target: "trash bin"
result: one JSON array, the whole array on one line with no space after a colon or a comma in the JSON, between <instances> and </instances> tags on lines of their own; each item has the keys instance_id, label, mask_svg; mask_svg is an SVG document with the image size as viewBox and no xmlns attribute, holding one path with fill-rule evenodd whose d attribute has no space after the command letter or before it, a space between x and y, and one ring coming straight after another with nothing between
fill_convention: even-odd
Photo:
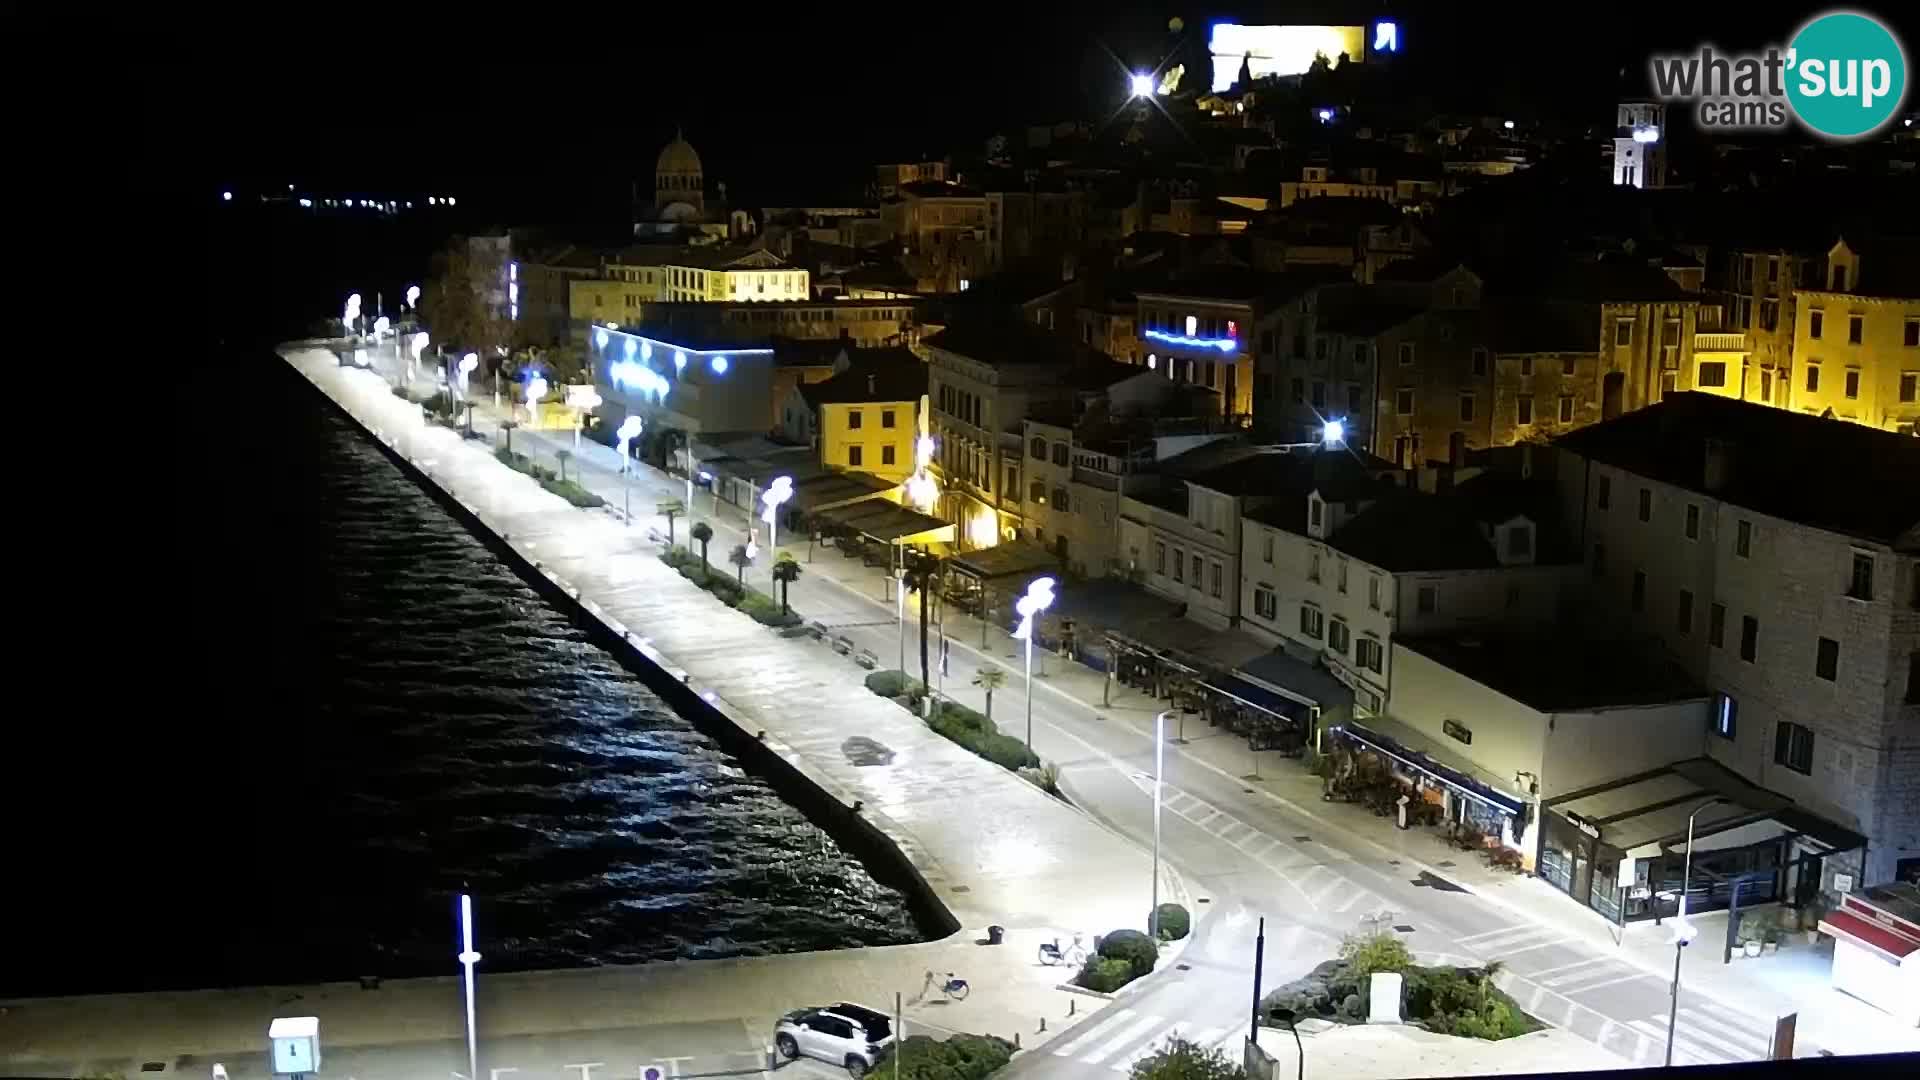
<instances>
[{"instance_id":1,"label":"trash bin","mask_svg":"<svg viewBox=\"0 0 1920 1080\"><path fill-rule=\"evenodd\" d=\"M1003 944L1005 931L1005 927L998 925L990 925L988 928L988 944L993 945L998 945Z\"/></svg>"}]
</instances>

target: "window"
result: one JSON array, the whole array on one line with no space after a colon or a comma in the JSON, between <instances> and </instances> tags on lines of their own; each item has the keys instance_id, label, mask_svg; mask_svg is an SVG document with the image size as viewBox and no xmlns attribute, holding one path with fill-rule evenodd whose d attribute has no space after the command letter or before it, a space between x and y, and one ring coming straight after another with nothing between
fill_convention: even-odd
<instances>
[{"instance_id":1,"label":"window","mask_svg":"<svg viewBox=\"0 0 1920 1080\"><path fill-rule=\"evenodd\" d=\"M1903 404L1910 404L1920 400L1920 372L1904 372L1899 375L1898 394L1898 401Z\"/></svg>"},{"instance_id":2,"label":"window","mask_svg":"<svg viewBox=\"0 0 1920 1080\"><path fill-rule=\"evenodd\" d=\"M1031 502L1044 505L1046 498L1045 484L1041 481L1035 480L1029 484L1029 497Z\"/></svg>"},{"instance_id":3,"label":"window","mask_svg":"<svg viewBox=\"0 0 1920 1080\"><path fill-rule=\"evenodd\" d=\"M1172 564L1173 568L1173 581L1180 583L1185 583L1185 552L1176 546L1173 550Z\"/></svg>"},{"instance_id":4,"label":"window","mask_svg":"<svg viewBox=\"0 0 1920 1080\"><path fill-rule=\"evenodd\" d=\"M1348 588L1349 566L1348 561L1344 558L1340 558L1337 563L1336 586L1338 593L1346 594Z\"/></svg>"},{"instance_id":5,"label":"window","mask_svg":"<svg viewBox=\"0 0 1920 1080\"><path fill-rule=\"evenodd\" d=\"M1839 644L1837 640L1824 637L1817 638L1815 673L1819 678L1828 681L1837 681L1837 671L1839 652Z\"/></svg>"},{"instance_id":6,"label":"window","mask_svg":"<svg viewBox=\"0 0 1920 1080\"><path fill-rule=\"evenodd\" d=\"M1356 660L1359 666L1376 674L1381 672L1383 664L1383 647L1378 639L1371 637L1363 637L1356 644Z\"/></svg>"},{"instance_id":7,"label":"window","mask_svg":"<svg viewBox=\"0 0 1920 1080\"><path fill-rule=\"evenodd\" d=\"M855 445L848 448L848 463L850 467L858 468L862 466L863 462L863 447Z\"/></svg>"},{"instance_id":8,"label":"window","mask_svg":"<svg viewBox=\"0 0 1920 1080\"><path fill-rule=\"evenodd\" d=\"M1873 597L1873 579L1874 559L1870 553L1854 552L1852 556L1851 576L1849 588L1846 595L1856 599L1871 601Z\"/></svg>"},{"instance_id":9,"label":"window","mask_svg":"<svg viewBox=\"0 0 1920 1080\"><path fill-rule=\"evenodd\" d=\"M1066 442L1058 442L1053 445L1052 452L1052 460L1054 465L1064 467L1070 465L1070 448Z\"/></svg>"},{"instance_id":10,"label":"window","mask_svg":"<svg viewBox=\"0 0 1920 1080\"><path fill-rule=\"evenodd\" d=\"M896 462L896 446L889 444L882 446L882 465L894 465Z\"/></svg>"},{"instance_id":11,"label":"window","mask_svg":"<svg viewBox=\"0 0 1920 1080\"><path fill-rule=\"evenodd\" d=\"M1273 620L1277 613L1277 605L1275 593L1270 589L1263 586L1257 586L1254 591L1254 606L1256 615L1267 620Z\"/></svg>"},{"instance_id":12,"label":"window","mask_svg":"<svg viewBox=\"0 0 1920 1080\"><path fill-rule=\"evenodd\" d=\"M1639 488L1638 497L1638 517L1641 522L1649 522L1651 515L1651 493L1649 488Z\"/></svg>"},{"instance_id":13,"label":"window","mask_svg":"<svg viewBox=\"0 0 1920 1080\"><path fill-rule=\"evenodd\" d=\"M1863 316L1857 314L1848 316L1848 344L1862 344L1864 320Z\"/></svg>"},{"instance_id":14,"label":"window","mask_svg":"<svg viewBox=\"0 0 1920 1080\"><path fill-rule=\"evenodd\" d=\"M850 409L848 412L848 426L850 430L860 430L863 426L863 415L861 410L857 409Z\"/></svg>"},{"instance_id":15,"label":"window","mask_svg":"<svg viewBox=\"0 0 1920 1080\"><path fill-rule=\"evenodd\" d=\"M1517 400L1517 411L1516 422L1518 426L1530 426L1533 422L1533 399L1531 395L1518 395Z\"/></svg>"},{"instance_id":16,"label":"window","mask_svg":"<svg viewBox=\"0 0 1920 1080\"><path fill-rule=\"evenodd\" d=\"M1637 613L1643 611L1645 607L1646 591L1647 582L1645 572L1640 570L1635 570L1632 578L1631 599L1632 610Z\"/></svg>"},{"instance_id":17,"label":"window","mask_svg":"<svg viewBox=\"0 0 1920 1080\"><path fill-rule=\"evenodd\" d=\"M1368 586L1368 603L1371 610L1379 611L1381 607L1381 578L1376 575L1370 575Z\"/></svg>"},{"instance_id":18,"label":"window","mask_svg":"<svg viewBox=\"0 0 1920 1080\"><path fill-rule=\"evenodd\" d=\"M1683 589L1678 592L1678 602L1676 618L1676 628L1683 637L1691 634L1692 627L1694 595L1691 591Z\"/></svg>"},{"instance_id":19,"label":"window","mask_svg":"<svg viewBox=\"0 0 1920 1080\"><path fill-rule=\"evenodd\" d=\"M1697 385L1704 387L1724 387L1726 383L1726 364L1722 361L1703 361L1699 365L1696 381Z\"/></svg>"},{"instance_id":20,"label":"window","mask_svg":"<svg viewBox=\"0 0 1920 1080\"><path fill-rule=\"evenodd\" d=\"M1005 482L1003 490L1014 502L1021 501L1019 471L1016 467L1009 466L1005 473Z\"/></svg>"},{"instance_id":21,"label":"window","mask_svg":"<svg viewBox=\"0 0 1920 1080\"><path fill-rule=\"evenodd\" d=\"M1909 318L1904 321L1903 332L1903 347L1920 347L1920 318Z\"/></svg>"},{"instance_id":22,"label":"window","mask_svg":"<svg viewBox=\"0 0 1920 1080\"><path fill-rule=\"evenodd\" d=\"M1321 579L1321 555L1317 552L1313 552L1310 557L1307 580L1313 583L1319 583Z\"/></svg>"},{"instance_id":23,"label":"window","mask_svg":"<svg viewBox=\"0 0 1920 1080\"><path fill-rule=\"evenodd\" d=\"M1531 377L1534 373L1534 358L1531 356L1523 356L1519 362L1519 372L1522 377Z\"/></svg>"},{"instance_id":24,"label":"window","mask_svg":"<svg viewBox=\"0 0 1920 1080\"><path fill-rule=\"evenodd\" d=\"M1562 357L1561 371L1563 376L1573 376L1576 372L1576 360L1573 356Z\"/></svg>"},{"instance_id":25,"label":"window","mask_svg":"<svg viewBox=\"0 0 1920 1080\"><path fill-rule=\"evenodd\" d=\"M1164 542L1156 542L1154 546L1155 556L1155 573L1162 576L1166 575L1167 548Z\"/></svg>"},{"instance_id":26,"label":"window","mask_svg":"<svg viewBox=\"0 0 1920 1080\"><path fill-rule=\"evenodd\" d=\"M1317 639L1323 638L1324 628L1324 616L1320 610L1303 604L1300 609L1300 632L1305 636Z\"/></svg>"},{"instance_id":27,"label":"window","mask_svg":"<svg viewBox=\"0 0 1920 1080\"><path fill-rule=\"evenodd\" d=\"M1043 439L1035 436L1030 443L1030 456L1038 460L1045 461L1047 457L1047 442Z\"/></svg>"},{"instance_id":28,"label":"window","mask_svg":"<svg viewBox=\"0 0 1920 1080\"><path fill-rule=\"evenodd\" d=\"M1198 553L1191 555L1192 587L1197 590L1201 588L1203 560Z\"/></svg>"},{"instance_id":29,"label":"window","mask_svg":"<svg viewBox=\"0 0 1920 1080\"><path fill-rule=\"evenodd\" d=\"M1772 283L1777 282L1779 277L1780 263L1778 256L1769 256L1768 261L1767 282Z\"/></svg>"},{"instance_id":30,"label":"window","mask_svg":"<svg viewBox=\"0 0 1920 1080\"><path fill-rule=\"evenodd\" d=\"M1489 356L1488 350L1483 347L1474 347L1471 353L1472 373L1476 376L1485 376L1488 370ZM1522 359L1521 375L1531 375L1532 357Z\"/></svg>"},{"instance_id":31,"label":"window","mask_svg":"<svg viewBox=\"0 0 1920 1080\"><path fill-rule=\"evenodd\" d=\"M1346 654L1351 640L1350 629L1344 621L1336 618L1331 620L1329 625L1328 642L1329 648L1342 655Z\"/></svg>"},{"instance_id":32,"label":"window","mask_svg":"<svg viewBox=\"0 0 1920 1080\"><path fill-rule=\"evenodd\" d=\"M1820 377L1820 369L1815 362L1810 361L1806 371L1806 383L1805 388L1808 393L1818 392Z\"/></svg>"},{"instance_id":33,"label":"window","mask_svg":"<svg viewBox=\"0 0 1920 1080\"><path fill-rule=\"evenodd\" d=\"M1788 721L1781 721L1776 729L1774 761L1802 774L1810 775L1812 770L1812 752L1814 733L1807 727Z\"/></svg>"},{"instance_id":34,"label":"window","mask_svg":"<svg viewBox=\"0 0 1920 1080\"><path fill-rule=\"evenodd\" d=\"M1606 572L1606 547L1604 543L1595 543L1593 550L1593 576L1597 579L1604 577Z\"/></svg>"},{"instance_id":35,"label":"window","mask_svg":"<svg viewBox=\"0 0 1920 1080\"><path fill-rule=\"evenodd\" d=\"M1052 490L1053 509L1061 514L1070 512L1070 502L1066 488L1056 485Z\"/></svg>"},{"instance_id":36,"label":"window","mask_svg":"<svg viewBox=\"0 0 1920 1080\"><path fill-rule=\"evenodd\" d=\"M1347 398L1349 418L1359 417L1370 410L1366 404L1363 389L1358 385L1349 384L1347 391Z\"/></svg>"},{"instance_id":37,"label":"window","mask_svg":"<svg viewBox=\"0 0 1920 1080\"><path fill-rule=\"evenodd\" d=\"M1605 510L1610 508L1611 478L1602 474L1597 480L1596 493L1596 504L1598 509Z\"/></svg>"},{"instance_id":38,"label":"window","mask_svg":"<svg viewBox=\"0 0 1920 1080\"><path fill-rule=\"evenodd\" d=\"M1326 387L1324 382L1316 380L1311 385L1311 393L1310 398L1312 407L1317 411L1325 410L1326 392Z\"/></svg>"},{"instance_id":39,"label":"window","mask_svg":"<svg viewBox=\"0 0 1920 1080\"><path fill-rule=\"evenodd\" d=\"M881 410L882 429L893 429L896 425L896 410L890 409Z\"/></svg>"},{"instance_id":40,"label":"window","mask_svg":"<svg viewBox=\"0 0 1920 1080\"><path fill-rule=\"evenodd\" d=\"M1212 562L1209 567L1210 573L1210 593L1215 598L1222 597L1223 579L1223 565L1218 562Z\"/></svg>"},{"instance_id":41,"label":"window","mask_svg":"<svg viewBox=\"0 0 1920 1080\"><path fill-rule=\"evenodd\" d=\"M1726 615L1726 609L1723 604L1713 603L1709 608L1708 643L1715 648L1723 647Z\"/></svg>"},{"instance_id":42,"label":"window","mask_svg":"<svg viewBox=\"0 0 1920 1080\"><path fill-rule=\"evenodd\" d=\"M1700 507L1696 504L1688 504L1685 510L1685 523L1684 528L1686 539L1697 540L1699 535L1700 515Z\"/></svg>"},{"instance_id":43,"label":"window","mask_svg":"<svg viewBox=\"0 0 1920 1080\"><path fill-rule=\"evenodd\" d=\"M1810 340L1820 340L1823 332L1824 313L1816 309L1809 313L1808 335Z\"/></svg>"},{"instance_id":44,"label":"window","mask_svg":"<svg viewBox=\"0 0 1920 1080\"><path fill-rule=\"evenodd\" d=\"M1507 544L1507 554L1509 558L1522 559L1529 558L1532 552L1531 546L1532 530L1529 526L1518 525L1509 528L1506 532Z\"/></svg>"},{"instance_id":45,"label":"window","mask_svg":"<svg viewBox=\"0 0 1920 1080\"><path fill-rule=\"evenodd\" d=\"M1750 616L1742 616L1742 622L1740 648L1740 656L1743 661L1754 662L1757 656L1757 645L1758 623L1757 618Z\"/></svg>"},{"instance_id":46,"label":"window","mask_svg":"<svg viewBox=\"0 0 1920 1080\"><path fill-rule=\"evenodd\" d=\"M1474 394L1468 393L1460 395L1459 412L1459 417L1462 422L1471 422L1474 418Z\"/></svg>"},{"instance_id":47,"label":"window","mask_svg":"<svg viewBox=\"0 0 1920 1080\"><path fill-rule=\"evenodd\" d=\"M1291 380L1290 388L1292 401L1295 405L1305 404L1305 382L1303 378L1296 377Z\"/></svg>"},{"instance_id":48,"label":"window","mask_svg":"<svg viewBox=\"0 0 1920 1080\"><path fill-rule=\"evenodd\" d=\"M1736 525L1735 551L1736 555L1743 558L1750 557L1751 553L1752 525L1750 521L1741 520Z\"/></svg>"},{"instance_id":49,"label":"window","mask_svg":"<svg viewBox=\"0 0 1920 1080\"><path fill-rule=\"evenodd\" d=\"M1263 539L1263 561L1268 564L1272 564L1274 553L1274 534L1270 532L1264 534Z\"/></svg>"},{"instance_id":50,"label":"window","mask_svg":"<svg viewBox=\"0 0 1920 1080\"><path fill-rule=\"evenodd\" d=\"M1398 416L1411 416L1414 411L1414 390L1410 388L1400 388L1395 391L1395 411Z\"/></svg>"},{"instance_id":51,"label":"window","mask_svg":"<svg viewBox=\"0 0 1920 1080\"><path fill-rule=\"evenodd\" d=\"M1730 695L1716 693L1714 710L1711 719L1711 728L1714 734L1729 740L1735 738L1737 717L1737 704Z\"/></svg>"},{"instance_id":52,"label":"window","mask_svg":"<svg viewBox=\"0 0 1920 1080\"><path fill-rule=\"evenodd\" d=\"M1433 614L1437 608L1437 586L1429 584L1418 586L1416 594L1416 611L1421 614Z\"/></svg>"},{"instance_id":53,"label":"window","mask_svg":"<svg viewBox=\"0 0 1920 1080\"><path fill-rule=\"evenodd\" d=\"M1844 381L1844 396L1849 400L1855 400L1859 397L1860 379L1860 372L1856 369L1850 369L1845 372Z\"/></svg>"},{"instance_id":54,"label":"window","mask_svg":"<svg viewBox=\"0 0 1920 1080\"><path fill-rule=\"evenodd\" d=\"M1614 342L1616 346L1631 346L1633 337L1633 319L1616 319Z\"/></svg>"},{"instance_id":55,"label":"window","mask_svg":"<svg viewBox=\"0 0 1920 1080\"><path fill-rule=\"evenodd\" d=\"M1564 423L1572 423L1574 415L1574 399L1572 395L1561 395L1559 399L1559 422Z\"/></svg>"},{"instance_id":56,"label":"window","mask_svg":"<svg viewBox=\"0 0 1920 1080\"><path fill-rule=\"evenodd\" d=\"M1403 342L1398 345L1398 363L1402 366L1412 366L1415 361L1415 345L1410 342Z\"/></svg>"}]
</instances>

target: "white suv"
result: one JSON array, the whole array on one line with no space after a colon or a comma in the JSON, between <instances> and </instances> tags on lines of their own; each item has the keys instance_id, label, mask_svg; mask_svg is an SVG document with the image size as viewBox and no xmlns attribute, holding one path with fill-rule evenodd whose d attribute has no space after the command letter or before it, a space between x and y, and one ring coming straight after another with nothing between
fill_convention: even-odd
<instances>
[{"instance_id":1,"label":"white suv","mask_svg":"<svg viewBox=\"0 0 1920 1080\"><path fill-rule=\"evenodd\" d=\"M854 1080L860 1080L875 1063L885 1047L891 1045L895 1038L889 1017L882 1013L856 1004L841 1003L829 1006L804 1008L785 1014L776 1025L775 1046L782 1059L791 1060L803 1055L843 1065Z\"/></svg>"}]
</instances>

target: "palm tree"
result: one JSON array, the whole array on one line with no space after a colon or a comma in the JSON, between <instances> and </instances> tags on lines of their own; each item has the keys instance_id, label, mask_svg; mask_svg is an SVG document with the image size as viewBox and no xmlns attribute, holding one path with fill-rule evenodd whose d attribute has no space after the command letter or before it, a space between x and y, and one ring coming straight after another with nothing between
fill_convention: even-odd
<instances>
[{"instance_id":1,"label":"palm tree","mask_svg":"<svg viewBox=\"0 0 1920 1080\"><path fill-rule=\"evenodd\" d=\"M940 559L928 552L916 550L908 553L904 561L906 572L902 583L908 590L919 592L919 616L920 632L919 647L922 686L929 685L928 625L931 597L938 582L942 564Z\"/></svg>"},{"instance_id":2,"label":"palm tree","mask_svg":"<svg viewBox=\"0 0 1920 1080\"><path fill-rule=\"evenodd\" d=\"M560 482L564 484L567 480L566 471L567 462L572 455L571 451L566 449L561 449L556 452L556 457L559 467L559 476Z\"/></svg>"},{"instance_id":3,"label":"palm tree","mask_svg":"<svg viewBox=\"0 0 1920 1080\"><path fill-rule=\"evenodd\" d=\"M502 420L499 426L505 433L505 447L509 455L512 455L511 439L512 431L519 426L517 422L511 419Z\"/></svg>"},{"instance_id":4,"label":"palm tree","mask_svg":"<svg viewBox=\"0 0 1920 1080\"><path fill-rule=\"evenodd\" d=\"M801 576L802 568L789 551L781 551L777 557L772 572L773 578L781 587L781 602L783 615L791 613L788 601L791 583Z\"/></svg>"},{"instance_id":5,"label":"palm tree","mask_svg":"<svg viewBox=\"0 0 1920 1080\"><path fill-rule=\"evenodd\" d=\"M736 544L729 553L729 562L736 567L740 584L744 585L744 571L746 567L752 564L752 559L749 555L745 544Z\"/></svg>"},{"instance_id":6,"label":"palm tree","mask_svg":"<svg viewBox=\"0 0 1920 1080\"><path fill-rule=\"evenodd\" d=\"M669 526L669 549L674 545L674 523L676 515L684 513L686 508L682 500L676 498L660 501L656 507L656 512L667 518Z\"/></svg>"},{"instance_id":7,"label":"palm tree","mask_svg":"<svg viewBox=\"0 0 1920 1080\"><path fill-rule=\"evenodd\" d=\"M985 690L986 698L985 714L988 721L992 720L992 703L994 691L1004 686L1007 679L1006 673L1001 668L983 666L976 671L972 684Z\"/></svg>"},{"instance_id":8,"label":"palm tree","mask_svg":"<svg viewBox=\"0 0 1920 1080\"><path fill-rule=\"evenodd\" d=\"M693 525L690 530L690 540L700 543L703 566L703 582L710 572L710 565L708 561L708 546L714 534L710 525L706 520Z\"/></svg>"}]
</instances>

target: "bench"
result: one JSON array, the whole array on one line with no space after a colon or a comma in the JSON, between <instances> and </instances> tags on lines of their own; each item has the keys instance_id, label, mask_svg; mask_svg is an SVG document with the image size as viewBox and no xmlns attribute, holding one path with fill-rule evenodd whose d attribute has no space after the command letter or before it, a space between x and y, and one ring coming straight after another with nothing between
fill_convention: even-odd
<instances>
[{"instance_id":1,"label":"bench","mask_svg":"<svg viewBox=\"0 0 1920 1080\"><path fill-rule=\"evenodd\" d=\"M861 649L855 658L855 662L864 669L871 670L876 669L878 665L878 656L870 650Z\"/></svg>"},{"instance_id":2,"label":"bench","mask_svg":"<svg viewBox=\"0 0 1920 1080\"><path fill-rule=\"evenodd\" d=\"M832 638L831 645L834 651L842 655L851 655L853 650L853 643L849 637L843 635Z\"/></svg>"}]
</instances>

